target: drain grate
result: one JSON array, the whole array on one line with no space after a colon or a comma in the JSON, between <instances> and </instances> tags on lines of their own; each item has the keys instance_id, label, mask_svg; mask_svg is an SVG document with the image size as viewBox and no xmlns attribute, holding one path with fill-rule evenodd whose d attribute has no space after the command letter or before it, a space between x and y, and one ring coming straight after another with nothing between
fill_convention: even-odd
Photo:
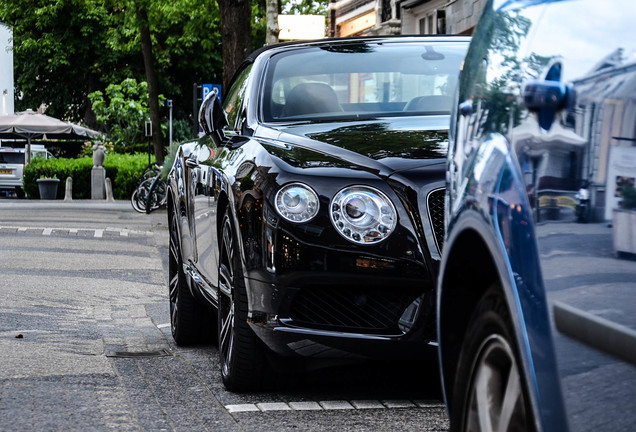
<instances>
[{"instance_id":1,"label":"drain grate","mask_svg":"<svg viewBox=\"0 0 636 432\"><path fill-rule=\"evenodd\" d=\"M107 349L105 353L106 357L129 358L148 358L157 357L172 356L171 352L165 349L146 351L119 351L111 349Z\"/></svg>"}]
</instances>

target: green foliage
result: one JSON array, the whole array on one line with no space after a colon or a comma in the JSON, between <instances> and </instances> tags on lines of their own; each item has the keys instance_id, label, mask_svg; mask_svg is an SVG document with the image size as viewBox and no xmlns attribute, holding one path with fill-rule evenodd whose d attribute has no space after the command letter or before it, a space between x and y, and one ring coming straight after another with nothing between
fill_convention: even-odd
<instances>
[{"instance_id":1,"label":"green foliage","mask_svg":"<svg viewBox=\"0 0 636 432\"><path fill-rule=\"evenodd\" d=\"M281 0L282 9L282 13L287 14L316 15L323 15L327 16L328 0Z\"/></svg>"},{"instance_id":2,"label":"green foliage","mask_svg":"<svg viewBox=\"0 0 636 432\"><path fill-rule=\"evenodd\" d=\"M106 176L112 180L113 196L116 199L129 199L139 182L142 173L148 162L148 154L138 153L133 155L109 154L106 158L104 165L106 172ZM155 162L153 157L150 162Z\"/></svg>"},{"instance_id":3,"label":"green foliage","mask_svg":"<svg viewBox=\"0 0 636 432\"><path fill-rule=\"evenodd\" d=\"M86 95L97 87L102 70L116 70L124 65L124 60L116 57L106 43L106 36L109 23L106 2L62 0L54 2L46 0L1 0L0 5L0 22L12 27L15 76L15 95L22 95L16 99L16 111L37 107L44 103L48 104L47 115L77 121L84 117L88 102Z\"/></svg>"},{"instance_id":4,"label":"green foliage","mask_svg":"<svg viewBox=\"0 0 636 432\"><path fill-rule=\"evenodd\" d=\"M93 166L92 157L84 157L76 159L46 159L40 158L34 159L32 163L24 167L24 188L26 195L30 198L39 198L38 186L36 180L42 177L57 178L61 181L58 191L58 199L64 198L66 178L71 177L73 181L73 199L91 199L91 170ZM142 153L133 155L108 154L105 160L104 165L106 176L111 179L114 199L129 199L137 185L141 174L148 162L147 155Z\"/></svg>"},{"instance_id":5,"label":"green foliage","mask_svg":"<svg viewBox=\"0 0 636 432\"><path fill-rule=\"evenodd\" d=\"M139 82L146 79L139 35L139 24L133 7L136 0L103 0L97 1L57 0L53 2L46 0L1 0L0 5L0 21L13 29L13 43L16 84L15 94L22 94L16 101L16 111L37 107L44 103L48 105L47 114L75 122L84 119L90 127L96 128L90 109L88 94L98 90L104 92L110 83L119 83L126 78L132 78ZM154 65L159 83L159 92L174 100L174 118L186 118L192 112L192 83L222 83L222 61L219 11L216 0L155 0L147 2L149 26L153 43ZM161 115L168 116L165 104Z\"/></svg>"},{"instance_id":6,"label":"green foliage","mask_svg":"<svg viewBox=\"0 0 636 432\"><path fill-rule=\"evenodd\" d=\"M173 121L173 142L177 142L184 141L191 139L193 134L193 125L192 120L188 119L178 119Z\"/></svg>"},{"instance_id":7,"label":"green foliage","mask_svg":"<svg viewBox=\"0 0 636 432\"><path fill-rule=\"evenodd\" d=\"M105 95L99 90L88 95L95 113L98 124L104 126L116 149L122 150L133 144L144 140L144 122L149 118L148 95L148 86L145 81L139 82L132 78L127 78L119 84L110 84L106 89ZM166 101L164 97L160 95L160 102Z\"/></svg>"}]
</instances>

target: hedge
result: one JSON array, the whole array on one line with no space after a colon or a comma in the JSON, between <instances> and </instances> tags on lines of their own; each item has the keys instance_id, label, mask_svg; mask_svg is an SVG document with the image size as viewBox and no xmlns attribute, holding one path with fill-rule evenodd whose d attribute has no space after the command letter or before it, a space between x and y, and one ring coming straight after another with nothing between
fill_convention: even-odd
<instances>
[{"instance_id":1,"label":"hedge","mask_svg":"<svg viewBox=\"0 0 636 432\"><path fill-rule=\"evenodd\" d=\"M57 199L63 199L65 194L65 183L68 176L73 179L72 199L91 199L91 170L93 166L92 157L84 157L76 159L48 159L36 158L30 164L25 166L23 180L24 190L28 198L39 198L39 192L36 180L43 177L57 178L61 181L57 194ZM148 154L137 153L133 155L115 154L107 154L104 164L106 175L111 181L113 195L114 199L128 200L136 187L143 171L148 163Z\"/></svg>"}]
</instances>

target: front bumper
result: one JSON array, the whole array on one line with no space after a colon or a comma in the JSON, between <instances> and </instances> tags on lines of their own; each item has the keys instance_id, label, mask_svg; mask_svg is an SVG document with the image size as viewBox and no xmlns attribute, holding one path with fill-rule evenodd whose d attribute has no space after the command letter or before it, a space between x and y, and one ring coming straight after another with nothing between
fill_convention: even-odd
<instances>
[{"instance_id":1,"label":"front bumper","mask_svg":"<svg viewBox=\"0 0 636 432\"><path fill-rule=\"evenodd\" d=\"M421 280L333 275L308 274L295 279L295 283L288 286L269 284L252 280L249 284L252 292L248 320L256 335L274 352L282 356L328 359L366 358L370 359L427 358L434 352L435 342L434 289L424 289Z\"/></svg>"}]
</instances>

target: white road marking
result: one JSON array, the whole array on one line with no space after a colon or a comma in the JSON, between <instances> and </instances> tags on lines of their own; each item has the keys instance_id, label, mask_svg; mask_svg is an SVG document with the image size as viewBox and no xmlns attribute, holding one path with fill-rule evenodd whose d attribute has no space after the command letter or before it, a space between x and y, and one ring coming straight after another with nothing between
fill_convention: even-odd
<instances>
[{"instance_id":1,"label":"white road marking","mask_svg":"<svg viewBox=\"0 0 636 432\"><path fill-rule=\"evenodd\" d=\"M107 227L102 229L88 228L49 227L29 227L7 226L0 226L0 230L17 230L17 232L24 232L42 230L41 235L46 236L50 236L54 230L58 233L66 231L70 234L76 235L79 231L88 232L93 232L93 238L103 238L105 232L118 234L121 237L128 237L132 234L137 235L144 235L149 236L154 234L149 231L132 230L125 228L117 228Z\"/></svg>"},{"instance_id":2,"label":"white road marking","mask_svg":"<svg viewBox=\"0 0 636 432\"><path fill-rule=\"evenodd\" d=\"M387 408L411 408L415 407L414 403L410 401L406 400L385 400L387 401L383 401Z\"/></svg>"},{"instance_id":3,"label":"white road marking","mask_svg":"<svg viewBox=\"0 0 636 432\"><path fill-rule=\"evenodd\" d=\"M322 410L322 409L321 405L317 402L311 401L309 402L306 401L302 402L289 402L289 405L292 410L302 411L317 410Z\"/></svg>"},{"instance_id":4,"label":"white road marking","mask_svg":"<svg viewBox=\"0 0 636 432\"><path fill-rule=\"evenodd\" d=\"M347 401L341 401L335 400L337 401L323 401L319 402L320 406L325 410L338 410L355 409L354 406Z\"/></svg>"},{"instance_id":5,"label":"white road marking","mask_svg":"<svg viewBox=\"0 0 636 432\"><path fill-rule=\"evenodd\" d=\"M381 402L373 400L354 400L356 401L352 401L352 405L357 409L381 409L386 408Z\"/></svg>"},{"instance_id":6,"label":"white road marking","mask_svg":"<svg viewBox=\"0 0 636 432\"><path fill-rule=\"evenodd\" d=\"M387 400L383 401L373 400L354 400L350 401L342 400L334 400L330 401L269 402L244 404L234 404L225 406L229 413L252 412L283 411L331 410L354 409L367 409L430 408L444 408L444 404L437 401L429 401Z\"/></svg>"},{"instance_id":7,"label":"white road marking","mask_svg":"<svg viewBox=\"0 0 636 432\"><path fill-rule=\"evenodd\" d=\"M288 411L293 409L287 404L283 402L272 402L270 403L256 403L255 405L259 410L264 412L269 411Z\"/></svg>"}]
</instances>

